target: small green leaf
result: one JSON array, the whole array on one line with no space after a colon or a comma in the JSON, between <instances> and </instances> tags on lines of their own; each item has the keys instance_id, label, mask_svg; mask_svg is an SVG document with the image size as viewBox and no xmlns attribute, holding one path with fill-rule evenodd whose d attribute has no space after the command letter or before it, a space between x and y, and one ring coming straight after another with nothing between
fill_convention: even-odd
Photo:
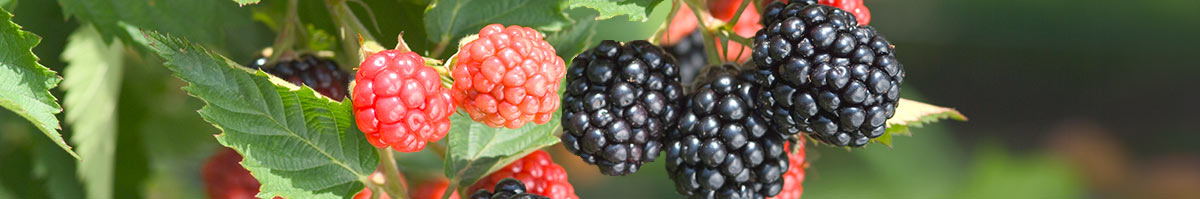
<instances>
[{"instance_id":1,"label":"small green leaf","mask_svg":"<svg viewBox=\"0 0 1200 199\"><path fill-rule=\"evenodd\" d=\"M475 122L461 114L456 114L450 117L452 126L447 138L447 150L444 165L444 171L446 176L451 179L451 184L463 189L481 178L538 149L558 143L559 139L555 134L560 128L561 112L556 112L550 121L543 125L528 124L518 129L492 128L481 123Z\"/></svg>"},{"instance_id":2,"label":"small green leaf","mask_svg":"<svg viewBox=\"0 0 1200 199\"><path fill-rule=\"evenodd\" d=\"M431 4L425 14L425 28L429 40L437 42L445 42L449 44L456 44L457 39L470 34L476 33L483 27L489 24L517 25L534 28L542 31L551 32L557 31L570 22L562 11L562 2L551 0L438 0Z\"/></svg>"},{"instance_id":3,"label":"small green leaf","mask_svg":"<svg viewBox=\"0 0 1200 199\"><path fill-rule=\"evenodd\" d=\"M122 61L123 45L118 41L111 44L105 44L99 33L91 26L81 26L71 36L61 57L69 64L64 70L64 80L61 87L65 92L63 104L66 108L66 122L73 126L71 142L79 147L81 159L77 172L81 180L85 182L88 198L113 198L114 161L117 135L116 127L117 121L116 109L122 76Z\"/></svg>"},{"instance_id":4,"label":"small green leaf","mask_svg":"<svg viewBox=\"0 0 1200 199\"><path fill-rule=\"evenodd\" d=\"M887 129L885 134L879 138L873 140L875 142L881 143L890 147L893 135L901 135L912 136L909 127L921 127L925 124L936 122L945 119L952 119L960 121L967 121L966 117L955 109L937 106L901 98L898 103L895 115L886 122Z\"/></svg>"},{"instance_id":5,"label":"small green leaf","mask_svg":"<svg viewBox=\"0 0 1200 199\"><path fill-rule=\"evenodd\" d=\"M53 71L39 64L37 56L32 53L32 48L40 42L41 38L29 32L22 31L20 26L11 21L13 15L5 10L0 9L0 52L0 106L9 110L23 117L31 122L55 143L78 159L78 156L64 140L59 132L61 128L58 120L55 115L63 110L49 90L57 86L62 79Z\"/></svg>"},{"instance_id":6,"label":"small green leaf","mask_svg":"<svg viewBox=\"0 0 1200 199\"><path fill-rule=\"evenodd\" d=\"M250 4L255 4L259 3L260 0L233 0L240 6L244 6Z\"/></svg>"},{"instance_id":7,"label":"small green leaf","mask_svg":"<svg viewBox=\"0 0 1200 199\"><path fill-rule=\"evenodd\" d=\"M557 54L568 63L578 54L590 47L594 36L596 35L595 29L597 22L593 17L586 17L581 19L577 19L576 22L566 29L551 34L546 37L546 41L552 45L555 49Z\"/></svg>"},{"instance_id":8,"label":"small green leaf","mask_svg":"<svg viewBox=\"0 0 1200 199\"><path fill-rule=\"evenodd\" d=\"M366 142L363 134L355 127L351 102L339 102L320 95L309 87L297 87L283 80L260 71L252 71L208 50L183 40L126 26L127 31L136 42L165 58L167 68L174 72L175 76L189 83L183 89L193 96L207 103L198 111L202 117L224 132L216 137L221 144L236 150L244 157L242 163L262 185L258 197L265 198L280 196L287 198L347 198L363 188L362 184L380 163L375 148Z\"/></svg>"},{"instance_id":9,"label":"small green leaf","mask_svg":"<svg viewBox=\"0 0 1200 199\"><path fill-rule=\"evenodd\" d=\"M646 21L650 13L657 4L662 2L662 0L569 0L569 8L585 7L597 10L601 14L595 19L600 20L607 19L622 15L628 15L630 21Z\"/></svg>"}]
</instances>

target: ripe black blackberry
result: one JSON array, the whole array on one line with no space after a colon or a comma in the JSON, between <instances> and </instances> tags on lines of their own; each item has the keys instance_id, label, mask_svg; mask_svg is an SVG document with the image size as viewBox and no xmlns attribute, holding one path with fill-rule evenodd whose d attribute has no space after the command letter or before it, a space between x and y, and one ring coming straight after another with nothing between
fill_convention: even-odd
<instances>
[{"instance_id":1,"label":"ripe black blackberry","mask_svg":"<svg viewBox=\"0 0 1200 199\"><path fill-rule=\"evenodd\" d=\"M569 151L581 157L584 161L598 166L603 174L617 176L636 172L643 163L654 161L661 150L660 138L667 125L673 124L679 116L678 100L683 96L675 58L645 40L630 41L623 45L607 39L591 49L575 57L566 75L568 86L563 98L564 112L562 141Z\"/></svg>"},{"instance_id":2,"label":"ripe black blackberry","mask_svg":"<svg viewBox=\"0 0 1200 199\"><path fill-rule=\"evenodd\" d=\"M758 198L774 196L781 191L783 184L782 176L790 168L784 144L786 140L782 134L774 132L767 122L755 113L754 92L756 85L748 80L754 76L748 74L738 75L735 66L725 65L721 67L711 67L699 81L705 81L685 101L677 127L667 131L666 151L667 171L676 184L676 191L691 198Z\"/></svg>"},{"instance_id":3,"label":"ripe black blackberry","mask_svg":"<svg viewBox=\"0 0 1200 199\"><path fill-rule=\"evenodd\" d=\"M253 69L261 69L270 74L274 75L290 82L296 85L306 85L312 88L321 94L339 101L345 98L348 92L347 87L351 77L350 73L342 71L333 60L325 58L319 58L311 54L304 54L297 57L284 57L279 61L268 65L266 57L257 58L246 66Z\"/></svg>"},{"instance_id":4,"label":"ripe black blackberry","mask_svg":"<svg viewBox=\"0 0 1200 199\"><path fill-rule=\"evenodd\" d=\"M755 34L753 58L758 68L755 79L761 88L757 92L760 97L757 103L767 111L762 112L777 130L793 134L800 131L808 132L810 136L823 142L839 146L862 146L886 132L885 121L894 115L899 96L899 89L904 76L903 66L895 59L893 45L869 26L858 26L855 17L850 13L834 7L819 5L773 3L767 7L763 22L766 28Z\"/></svg>"},{"instance_id":5,"label":"ripe black blackberry","mask_svg":"<svg viewBox=\"0 0 1200 199\"><path fill-rule=\"evenodd\" d=\"M488 192L486 189L480 189L469 197L471 199L549 199L548 197L527 193L526 188L522 182L513 178L507 178L498 182L495 186L495 193Z\"/></svg>"},{"instance_id":6,"label":"ripe black blackberry","mask_svg":"<svg viewBox=\"0 0 1200 199\"><path fill-rule=\"evenodd\" d=\"M672 45L664 47L665 51L677 58L679 63L681 82L686 85L691 83L700 72L702 68L708 64L707 56L703 42L703 37L699 31L696 31Z\"/></svg>"}]
</instances>

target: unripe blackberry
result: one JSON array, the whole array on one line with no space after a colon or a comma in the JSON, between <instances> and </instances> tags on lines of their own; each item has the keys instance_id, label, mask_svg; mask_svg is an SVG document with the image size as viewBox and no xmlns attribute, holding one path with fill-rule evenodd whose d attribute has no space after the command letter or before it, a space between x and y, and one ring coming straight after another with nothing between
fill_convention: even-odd
<instances>
[{"instance_id":1,"label":"unripe blackberry","mask_svg":"<svg viewBox=\"0 0 1200 199\"><path fill-rule=\"evenodd\" d=\"M675 121L679 113L678 100L683 96L676 59L659 48L643 40L632 41L623 45L611 40L605 40L594 48L575 57L567 73L568 88L563 98L564 110L562 141L567 150L581 157L584 161L598 166L604 175L626 175L637 171L643 163L653 161L661 149L660 139L664 130Z\"/></svg>"},{"instance_id":2,"label":"unripe blackberry","mask_svg":"<svg viewBox=\"0 0 1200 199\"><path fill-rule=\"evenodd\" d=\"M783 187L783 173L787 172L789 163L784 145L786 141L782 134L774 132L767 122L755 113L754 92L756 85L747 80L754 76L736 74L735 67L731 65L720 67L713 67L700 81L706 82L699 85L695 93L686 98L681 115L676 127L668 130L666 145L666 157L668 173L675 183L678 192L691 198L759 198L773 196L779 193Z\"/></svg>"},{"instance_id":3,"label":"unripe blackberry","mask_svg":"<svg viewBox=\"0 0 1200 199\"><path fill-rule=\"evenodd\" d=\"M267 63L267 58L263 57L257 58L245 67L255 69L262 69L263 71L281 78L295 85L305 85L312 88L323 95L339 101L345 98L348 92L347 87L351 77L350 73L341 70L335 62L328 58L322 58L309 54L303 54L297 57L284 57L275 63Z\"/></svg>"},{"instance_id":4,"label":"unripe blackberry","mask_svg":"<svg viewBox=\"0 0 1200 199\"><path fill-rule=\"evenodd\" d=\"M764 118L770 120L777 131L793 134L802 131L823 142L839 146L862 146L886 132L885 121L894 115L900 92L899 88L904 76L903 67L895 57L893 45L869 26L858 26L854 15L837 8L823 5L789 4L774 3L769 6L763 22L767 28L756 33L753 57L757 68L755 82L759 84L757 105L763 108Z\"/></svg>"}]
</instances>

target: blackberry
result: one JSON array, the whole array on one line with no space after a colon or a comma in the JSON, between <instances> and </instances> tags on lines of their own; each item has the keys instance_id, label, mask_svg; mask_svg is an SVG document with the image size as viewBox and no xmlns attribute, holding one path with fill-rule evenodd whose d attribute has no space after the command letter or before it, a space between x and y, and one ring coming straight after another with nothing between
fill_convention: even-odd
<instances>
[{"instance_id":1,"label":"blackberry","mask_svg":"<svg viewBox=\"0 0 1200 199\"><path fill-rule=\"evenodd\" d=\"M747 74L737 74L734 66L728 64L721 67L711 67L705 78L697 79L707 82L697 88L695 93L684 99L683 111L676 127L668 131L666 140L666 153L667 169L676 186L676 191L691 198L758 198L776 196L783 188L783 174L787 172L789 164L784 144L786 140L782 134L773 132L766 120L755 114L754 92L756 85L748 80L754 76Z\"/></svg>"},{"instance_id":2,"label":"blackberry","mask_svg":"<svg viewBox=\"0 0 1200 199\"><path fill-rule=\"evenodd\" d=\"M469 197L471 199L549 199L548 197L527 193L524 184L520 181L513 178L507 178L498 182L495 186L495 193L492 193L485 189L480 189Z\"/></svg>"},{"instance_id":3,"label":"blackberry","mask_svg":"<svg viewBox=\"0 0 1200 199\"><path fill-rule=\"evenodd\" d=\"M759 31L754 38L753 59L759 70L755 72L759 98L758 105L767 111L761 112L777 130L791 134L801 131L818 140L832 145L860 147L886 132L885 121L894 115L899 96L899 89L905 75L903 67L894 56L894 49L889 41L869 26L858 26L855 17L850 13L834 7L819 5L773 3L767 7L767 17L763 21L767 28Z\"/></svg>"},{"instance_id":4,"label":"blackberry","mask_svg":"<svg viewBox=\"0 0 1200 199\"><path fill-rule=\"evenodd\" d=\"M339 101L346 97L351 74L341 70L333 60L326 58L320 58L308 53L295 57L284 57L278 62L269 64L266 57L260 57L253 60L247 67L254 69L262 69L263 71L281 78L295 85L306 85L312 88L321 94Z\"/></svg>"},{"instance_id":5,"label":"blackberry","mask_svg":"<svg viewBox=\"0 0 1200 199\"><path fill-rule=\"evenodd\" d=\"M561 138L567 150L581 157L585 162L598 166L603 174L617 176L636 172L643 163L654 161L661 149L660 138L667 126L674 123L679 114L678 100L683 96L675 58L645 40L630 41L623 45L611 40L605 40L590 50L575 57L566 75L568 86L562 101L565 106L563 123L564 131Z\"/></svg>"},{"instance_id":6,"label":"blackberry","mask_svg":"<svg viewBox=\"0 0 1200 199\"><path fill-rule=\"evenodd\" d=\"M708 64L707 56L703 42L703 37L699 31L695 31L673 45L664 47L667 52L678 59L680 69L679 72L682 84L690 84L700 72L702 68Z\"/></svg>"}]
</instances>

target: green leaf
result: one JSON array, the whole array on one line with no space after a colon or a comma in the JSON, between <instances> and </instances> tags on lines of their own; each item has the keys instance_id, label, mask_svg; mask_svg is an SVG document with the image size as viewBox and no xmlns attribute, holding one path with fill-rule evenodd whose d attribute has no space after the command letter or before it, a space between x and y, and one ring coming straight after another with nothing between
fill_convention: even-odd
<instances>
[{"instance_id":1,"label":"green leaf","mask_svg":"<svg viewBox=\"0 0 1200 199\"><path fill-rule=\"evenodd\" d=\"M451 184L463 188L472 184L481 178L538 149L558 143L559 139L555 134L560 128L561 111L555 113L550 121L541 125L528 124L518 129L492 128L480 123L472 121L469 117L458 114L451 116L451 128L447 138L447 150L443 168L446 176L451 179Z\"/></svg>"},{"instance_id":2,"label":"green leaf","mask_svg":"<svg viewBox=\"0 0 1200 199\"><path fill-rule=\"evenodd\" d=\"M662 0L569 0L569 8L585 7L594 9L601 14L595 19L600 20L607 19L622 15L628 15L630 21L646 21L650 13L657 4L662 2Z\"/></svg>"},{"instance_id":3,"label":"green leaf","mask_svg":"<svg viewBox=\"0 0 1200 199\"><path fill-rule=\"evenodd\" d=\"M568 63L578 54L590 47L594 36L596 35L595 29L597 22L593 17L586 17L581 19L577 19L576 22L566 29L551 34L546 37L546 41L552 45L556 50L557 55L564 59Z\"/></svg>"},{"instance_id":4,"label":"green leaf","mask_svg":"<svg viewBox=\"0 0 1200 199\"><path fill-rule=\"evenodd\" d=\"M95 26L107 42L116 36L129 43L132 38L128 35L120 24L129 24L139 27L163 32L226 51L238 58L248 59L263 46L269 46L274 36L266 27L255 23L252 19L250 11L226 0L58 0L66 16L73 16L83 23L89 23Z\"/></svg>"},{"instance_id":5,"label":"green leaf","mask_svg":"<svg viewBox=\"0 0 1200 199\"><path fill-rule=\"evenodd\" d=\"M54 115L62 111L56 98L48 91L56 86L62 79L53 71L39 64L37 56L32 53L32 48L40 42L41 38L29 32L22 31L20 26L11 21L12 15L7 11L0 9L0 33L0 106L5 108L23 117L31 122L55 143L78 159L78 156L64 140L59 132L60 128L59 120Z\"/></svg>"},{"instance_id":6,"label":"green leaf","mask_svg":"<svg viewBox=\"0 0 1200 199\"><path fill-rule=\"evenodd\" d=\"M562 13L562 2L553 0L438 0L432 3L425 14L425 29L429 40L451 44L456 44L457 39L467 35L476 33L483 27L489 24L517 25L535 28L542 31L551 32L558 30L571 21Z\"/></svg>"},{"instance_id":7,"label":"green leaf","mask_svg":"<svg viewBox=\"0 0 1200 199\"><path fill-rule=\"evenodd\" d=\"M939 121L945 119L952 119L960 121L967 121L966 117L955 109L937 106L902 98L898 103L895 115L886 122L887 127L886 134L872 141L883 144L890 147L893 135L901 135L912 136L909 127L922 127L923 125Z\"/></svg>"},{"instance_id":8,"label":"green leaf","mask_svg":"<svg viewBox=\"0 0 1200 199\"><path fill-rule=\"evenodd\" d=\"M244 157L242 163L262 185L258 197L267 198L278 196L289 198L347 198L363 188L362 183L376 167L379 161L374 147L367 143L363 135L355 126L350 101L340 102L321 96L309 87L297 87L283 80L260 71L252 71L208 50L183 40L127 26L127 31L136 42L168 60L165 65L179 78L189 83L183 89L191 95L204 101L206 105L199 110L200 116L224 132L216 137L221 144L236 150Z\"/></svg>"},{"instance_id":9,"label":"green leaf","mask_svg":"<svg viewBox=\"0 0 1200 199\"><path fill-rule=\"evenodd\" d=\"M77 171L80 178L85 184L88 198L113 198L114 159L117 133L116 129L117 119L116 110L122 75L122 61L123 46L120 41L109 44L105 44L99 33L90 26L82 26L70 36L70 41L66 46L61 58L69 64L64 70L64 80L61 87L65 92L63 104L66 108L66 122L72 126L72 143L79 147L81 161Z\"/></svg>"},{"instance_id":10,"label":"green leaf","mask_svg":"<svg viewBox=\"0 0 1200 199\"><path fill-rule=\"evenodd\" d=\"M238 5L243 6L250 4L255 4L259 3L260 0L234 0Z\"/></svg>"}]
</instances>

